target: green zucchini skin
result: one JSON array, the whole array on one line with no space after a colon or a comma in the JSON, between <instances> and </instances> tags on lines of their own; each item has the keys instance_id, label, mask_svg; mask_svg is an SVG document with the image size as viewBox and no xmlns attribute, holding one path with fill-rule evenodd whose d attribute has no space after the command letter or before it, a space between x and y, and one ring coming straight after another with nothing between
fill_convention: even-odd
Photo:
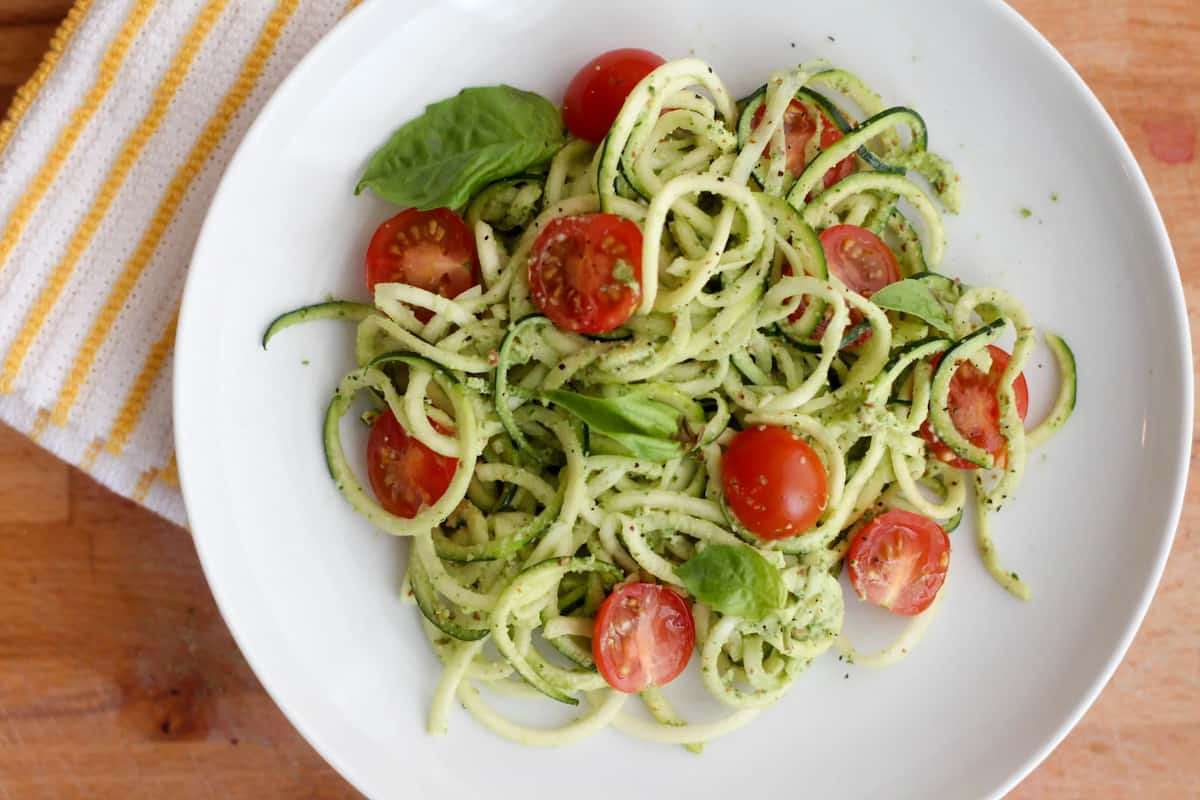
<instances>
[{"instance_id":1,"label":"green zucchini skin","mask_svg":"<svg viewBox=\"0 0 1200 800\"><path fill-rule=\"evenodd\" d=\"M285 312L274 319L265 330L261 342L262 348L266 349L271 339L282 330L301 323L318 320L343 320L357 322L376 312L372 305L348 301L328 301L301 307Z\"/></svg>"}]
</instances>

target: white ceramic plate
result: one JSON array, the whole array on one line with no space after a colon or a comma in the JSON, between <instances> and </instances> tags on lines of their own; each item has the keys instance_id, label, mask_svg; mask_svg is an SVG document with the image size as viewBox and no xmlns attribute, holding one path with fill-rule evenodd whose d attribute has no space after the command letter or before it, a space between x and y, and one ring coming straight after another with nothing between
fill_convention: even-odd
<instances>
[{"instance_id":1,"label":"white ceramic plate","mask_svg":"<svg viewBox=\"0 0 1200 800\"><path fill-rule=\"evenodd\" d=\"M1152 596L1178 519L1191 431L1190 355L1181 290L1168 240L1144 179L1113 124L1076 74L1036 32L1000 2L760 2L457 0L441 3L369 2L320 44L287 81L248 135L221 186L196 251L180 327L175 396L179 463L194 536L214 594L242 650L273 697L309 741L356 786L372 797L608 798L622 796L986 797L1004 793L1044 757L1085 710L1121 658ZM327 479L318 429L329 394L352 360L351 331L328 322L290 331L265 352L257 345L264 326L278 312L325 296L362 297L361 254L374 226L391 212L382 203L350 193L368 155L399 123L466 85L506 82L558 98L574 69L599 51L629 45L706 58L740 96L782 65L821 55L858 73L891 103L915 106L928 121L932 147L955 160L970 188L965 213L948 221L950 248L943 268L971 282L1006 287L1026 301L1035 321L1063 334L1076 350L1080 374L1078 411L1066 428L1032 463L1019 496L995 521L1001 559L1033 586L1033 603L1016 602L986 578L967 527L954 534L955 562L940 616L920 648L902 664L879 673L846 667L828 655L775 707L698 758L674 747L642 745L611 732L553 754L521 748L491 735L460 710L444 740L425 735L425 715L438 670L422 639L415 609L400 605L396 590L403 548L355 515ZM1045 352L1029 370L1035 415L1045 408L1055 375ZM850 631L879 644L894 622L856 607Z\"/></svg>"}]
</instances>

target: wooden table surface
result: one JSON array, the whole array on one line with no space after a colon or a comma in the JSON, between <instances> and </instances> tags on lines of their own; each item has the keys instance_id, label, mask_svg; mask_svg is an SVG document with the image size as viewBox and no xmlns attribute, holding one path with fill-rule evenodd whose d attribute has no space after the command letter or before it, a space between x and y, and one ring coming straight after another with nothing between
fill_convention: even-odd
<instances>
[{"instance_id":1,"label":"wooden table surface","mask_svg":"<svg viewBox=\"0 0 1200 800\"><path fill-rule=\"evenodd\" d=\"M319 798L358 797L295 732L262 689L239 653L213 604L188 533L122 499L0 425L0 798ZM1200 473L1193 473L1181 526L1162 586L1128 655L1095 706L1056 751L1011 796L1017 798L1200 798L1200 580L1200 537ZM1068 57L1113 115L1151 182L1175 247L1194 322L1200 302L1200 170L1193 158L1200 118L1200 0L1020 0L1014 4ZM71 0L0 0L0 110L32 69Z\"/></svg>"}]
</instances>

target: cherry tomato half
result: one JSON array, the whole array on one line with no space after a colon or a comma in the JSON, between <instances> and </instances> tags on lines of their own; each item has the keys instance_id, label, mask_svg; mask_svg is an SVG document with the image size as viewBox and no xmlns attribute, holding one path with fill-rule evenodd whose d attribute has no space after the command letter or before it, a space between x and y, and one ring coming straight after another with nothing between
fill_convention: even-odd
<instances>
[{"instance_id":1,"label":"cherry tomato half","mask_svg":"<svg viewBox=\"0 0 1200 800\"><path fill-rule=\"evenodd\" d=\"M366 283L371 292L378 283L405 283L452 299L478 283L478 264L473 237L465 222L450 209L440 208L430 211L406 210L381 224L373 236L366 253ZM416 309L416 316L424 322L433 315L427 309Z\"/></svg>"},{"instance_id":2,"label":"cherry tomato half","mask_svg":"<svg viewBox=\"0 0 1200 800\"><path fill-rule=\"evenodd\" d=\"M850 289L866 297L901 278L896 258L887 244L869 230L858 226L843 224L831 227L822 232L819 237L830 272L835 275ZM869 339L874 332L869 327L846 347L853 349ZM857 309L851 309L848 330L861 323L864 317ZM793 323L802 316L807 306L806 300L788 317ZM829 311L814 332L814 338L820 338L828 322ZM784 274L793 275L792 266L785 263Z\"/></svg>"},{"instance_id":3,"label":"cherry tomato half","mask_svg":"<svg viewBox=\"0 0 1200 800\"><path fill-rule=\"evenodd\" d=\"M592 643L593 655L600 673L612 688L625 693L637 693L651 686L663 686L676 678L686 668L695 644L695 623L688 603L677 593L668 587L646 583L632 583L618 586L602 603L595 619Z\"/></svg>"},{"instance_id":4,"label":"cherry tomato half","mask_svg":"<svg viewBox=\"0 0 1200 800\"><path fill-rule=\"evenodd\" d=\"M843 282L849 289L866 297L900 279L899 267L895 256L886 243L868 229L856 225L840 224L826 229L819 236L829 270Z\"/></svg>"},{"instance_id":5,"label":"cherry tomato half","mask_svg":"<svg viewBox=\"0 0 1200 800\"><path fill-rule=\"evenodd\" d=\"M959 366L951 381L949 393L949 406L950 416L957 430L972 443L993 455L999 468L1006 465L1006 447L999 423L1000 414L998 393L1001 378L1010 360L1010 354L997 346L988 345L992 363L988 372L984 373L968 361ZM919 431L936 458L958 469L978 469L977 465L959 457L939 439L927 419ZM1014 382L1013 387L1018 414L1023 422L1028 412L1028 384L1022 372ZM940 354L931 361L936 368L941 359Z\"/></svg>"},{"instance_id":6,"label":"cherry tomato half","mask_svg":"<svg viewBox=\"0 0 1200 800\"><path fill-rule=\"evenodd\" d=\"M808 305L808 297L807 295L802 298L800 303L794 311L788 317L788 322L796 322L803 316L807 309ZM784 260L782 267L782 272L783 276L793 276L797 274L804 275L803 271L793 267L790 261ZM819 339L828 324L828 309L826 315L819 323L813 338Z\"/></svg>"},{"instance_id":7,"label":"cherry tomato half","mask_svg":"<svg viewBox=\"0 0 1200 800\"><path fill-rule=\"evenodd\" d=\"M860 598L897 614L909 616L919 614L930 606L944 583L950 556L950 539L941 526L926 517L900 509L893 509L875 518L860 528L853 536L846 557L851 583Z\"/></svg>"},{"instance_id":8,"label":"cherry tomato half","mask_svg":"<svg viewBox=\"0 0 1200 800\"><path fill-rule=\"evenodd\" d=\"M444 494L450 483L458 463L457 459L436 453L407 432L389 409L377 418L370 431L367 448L368 476L373 490L379 502L390 514L412 519L425 507L433 504ZM443 433L447 432L437 423L431 421L435 429Z\"/></svg>"},{"instance_id":9,"label":"cherry tomato half","mask_svg":"<svg viewBox=\"0 0 1200 800\"><path fill-rule=\"evenodd\" d=\"M593 214L555 218L549 222L534 243L529 260L529 281L532 300L559 328L578 333L602 333L614 330L631 317L641 297L642 233L633 221L611 214Z\"/></svg>"},{"instance_id":10,"label":"cherry tomato half","mask_svg":"<svg viewBox=\"0 0 1200 800\"><path fill-rule=\"evenodd\" d=\"M819 455L808 443L785 428L757 425L739 432L725 449L722 462L722 482L726 505L744 527L761 539L773 540L791 537L803 533L815 523L825 508L827 500L827 476Z\"/></svg>"},{"instance_id":11,"label":"cherry tomato half","mask_svg":"<svg viewBox=\"0 0 1200 800\"><path fill-rule=\"evenodd\" d=\"M810 110L794 99L785 110L783 121L787 170L794 176L799 176L807 165L806 150L816 131L816 122ZM839 162L824 175L823 186L829 188L855 171L855 155L851 154ZM841 139L843 134L828 116L822 113L822 131L819 143L821 150L826 149ZM758 109L752 120L752 126L757 127L766 111L765 103Z\"/></svg>"},{"instance_id":12,"label":"cherry tomato half","mask_svg":"<svg viewBox=\"0 0 1200 800\"><path fill-rule=\"evenodd\" d=\"M604 139L620 111L628 94L646 75L665 62L663 58L650 51L632 48L607 51L586 64L572 79L565 93L563 104L563 121L569 131L579 138L596 143Z\"/></svg>"}]
</instances>

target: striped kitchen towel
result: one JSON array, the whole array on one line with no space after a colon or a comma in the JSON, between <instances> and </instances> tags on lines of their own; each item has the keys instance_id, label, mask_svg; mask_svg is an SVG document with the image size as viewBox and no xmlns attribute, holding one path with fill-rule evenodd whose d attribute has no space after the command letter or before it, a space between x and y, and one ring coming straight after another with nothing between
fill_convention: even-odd
<instances>
[{"instance_id":1,"label":"striped kitchen towel","mask_svg":"<svg viewBox=\"0 0 1200 800\"><path fill-rule=\"evenodd\" d=\"M172 350L182 288L196 237L218 180L245 131L274 88L309 49L358 0L78 0L32 80L19 91L0 130L0 418L118 492L181 524L186 520L174 461L171 408Z\"/></svg>"}]
</instances>

